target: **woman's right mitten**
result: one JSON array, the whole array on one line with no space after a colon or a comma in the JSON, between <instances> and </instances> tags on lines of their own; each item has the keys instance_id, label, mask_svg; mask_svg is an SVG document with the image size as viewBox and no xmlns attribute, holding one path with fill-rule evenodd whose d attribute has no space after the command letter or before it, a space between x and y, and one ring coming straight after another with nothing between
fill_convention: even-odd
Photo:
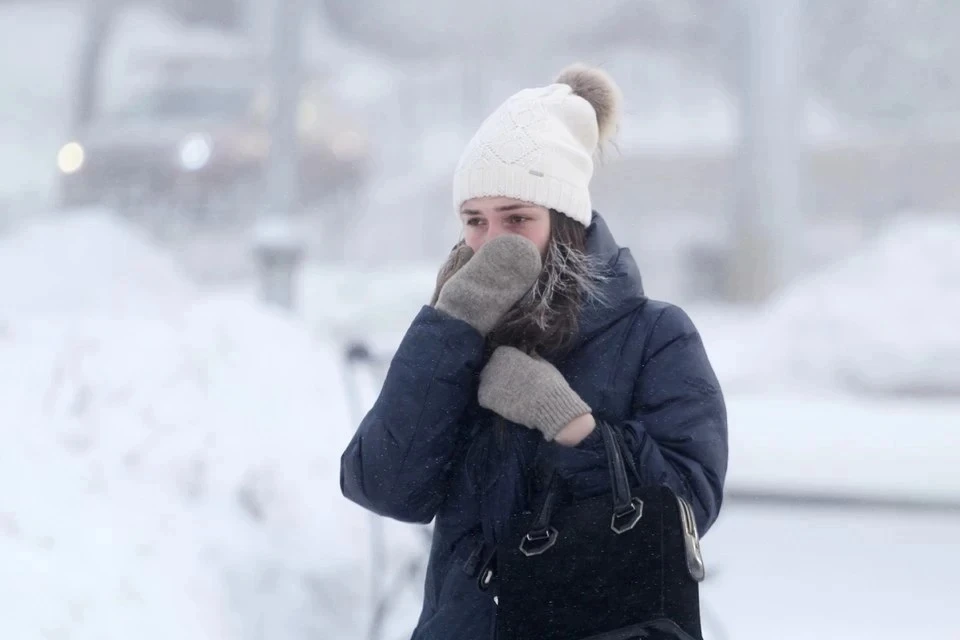
<instances>
[{"instance_id":1,"label":"woman's right mitten","mask_svg":"<svg viewBox=\"0 0 960 640\"><path fill-rule=\"evenodd\" d=\"M541 272L542 264L539 251L534 243L519 235L511 234L497 237L484 244L477 253L444 284L434 308L468 323L485 336L496 326L504 315L534 286Z\"/></svg>"}]
</instances>

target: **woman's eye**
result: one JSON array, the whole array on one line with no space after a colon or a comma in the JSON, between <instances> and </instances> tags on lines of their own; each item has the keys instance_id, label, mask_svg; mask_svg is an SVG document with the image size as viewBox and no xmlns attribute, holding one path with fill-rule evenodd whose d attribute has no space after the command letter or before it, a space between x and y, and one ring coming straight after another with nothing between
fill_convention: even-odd
<instances>
[{"instance_id":1,"label":"woman's eye","mask_svg":"<svg viewBox=\"0 0 960 640\"><path fill-rule=\"evenodd\" d=\"M511 224L521 224L527 221L528 219L527 217L521 216L511 216L509 220Z\"/></svg>"},{"instance_id":2,"label":"woman's eye","mask_svg":"<svg viewBox=\"0 0 960 640\"><path fill-rule=\"evenodd\" d=\"M469 218L466 222L467 227L468 226L477 226L483 222L480 218Z\"/></svg>"}]
</instances>

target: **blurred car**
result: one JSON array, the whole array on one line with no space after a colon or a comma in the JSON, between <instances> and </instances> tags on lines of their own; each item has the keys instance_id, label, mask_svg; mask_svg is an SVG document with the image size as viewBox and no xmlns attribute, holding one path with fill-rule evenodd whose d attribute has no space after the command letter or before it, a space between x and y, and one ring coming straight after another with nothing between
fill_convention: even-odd
<instances>
[{"instance_id":1,"label":"blurred car","mask_svg":"<svg viewBox=\"0 0 960 640\"><path fill-rule=\"evenodd\" d=\"M229 82L164 82L130 100L122 109L101 116L59 149L56 159L60 206L67 208L91 204L107 204L123 209L154 205L172 205L200 211L256 206L265 188L265 173L270 157L270 95L265 85L253 81ZM366 178L369 155L368 139L356 122L335 107L318 85L305 83L297 114L299 185L299 200L304 208L344 194L356 193Z\"/></svg>"}]
</instances>

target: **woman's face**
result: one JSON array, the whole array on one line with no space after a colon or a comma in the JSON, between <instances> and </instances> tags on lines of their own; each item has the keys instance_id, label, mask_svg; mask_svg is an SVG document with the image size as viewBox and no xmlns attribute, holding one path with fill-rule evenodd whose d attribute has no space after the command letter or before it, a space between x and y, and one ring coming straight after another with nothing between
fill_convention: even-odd
<instances>
[{"instance_id":1,"label":"woman's face","mask_svg":"<svg viewBox=\"0 0 960 640\"><path fill-rule=\"evenodd\" d=\"M460 210L460 215L464 228L464 240L468 246L476 252L488 241L503 234L514 234L523 236L535 244L544 256L549 243L551 230L550 213L547 208L518 200L504 197L480 197L464 202Z\"/></svg>"}]
</instances>

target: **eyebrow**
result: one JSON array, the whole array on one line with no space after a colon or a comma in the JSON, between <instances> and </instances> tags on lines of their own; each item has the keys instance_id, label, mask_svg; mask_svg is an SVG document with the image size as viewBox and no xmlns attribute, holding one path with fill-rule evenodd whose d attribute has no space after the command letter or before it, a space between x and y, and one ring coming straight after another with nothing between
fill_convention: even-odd
<instances>
[{"instance_id":1,"label":"eyebrow","mask_svg":"<svg viewBox=\"0 0 960 640\"><path fill-rule=\"evenodd\" d=\"M512 204L506 205L494 208L496 212L506 212L531 208L534 205L523 203L516 203ZM461 215L480 215L481 211L466 209L461 211Z\"/></svg>"}]
</instances>

